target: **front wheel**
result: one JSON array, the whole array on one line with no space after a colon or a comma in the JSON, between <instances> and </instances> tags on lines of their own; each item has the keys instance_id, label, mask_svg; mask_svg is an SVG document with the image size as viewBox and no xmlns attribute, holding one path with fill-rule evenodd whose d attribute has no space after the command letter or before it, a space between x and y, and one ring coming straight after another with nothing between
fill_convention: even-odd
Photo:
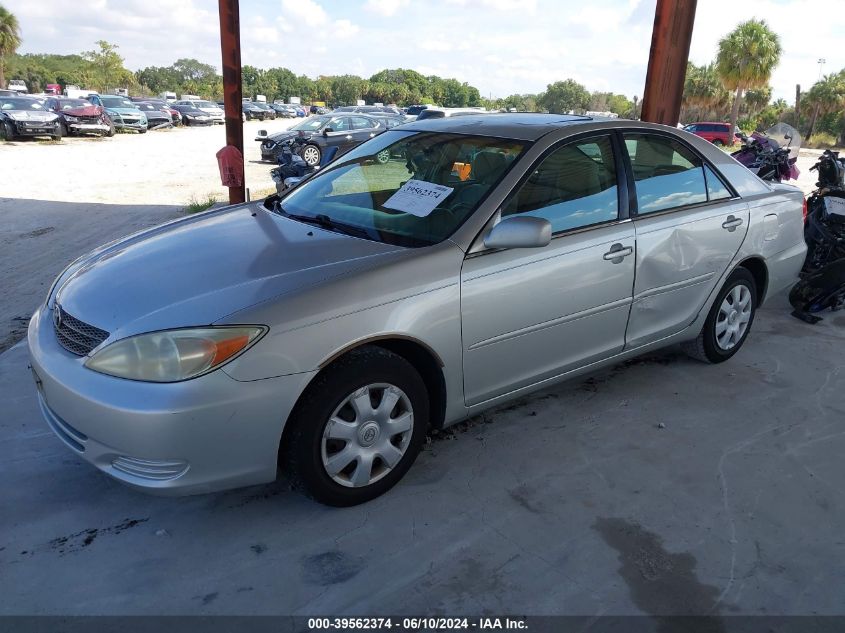
<instances>
[{"instance_id":1,"label":"front wheel","mask_svg":"<svg viewBox=\"0 0 845 633\"><path fill-rule=\"evenodd\" d=\"M315 167L319 165L321 158L321 150L316 145L306 145L302 151L301 156L309 167Z\"/></svg>"},{"instance_id":2,"label":"front wheel","mask_svg":"<svg viewBox=\"0 0 845 633\"><path fill-rule=\"evenodd\" d=\"M140 134L145 134L147 131L147 129L139 129L138 132Z\"/></svg>"},{"instance_id":3,"label":"front wheel","mask_svg":"<svg viewBox=\"0 0 845 633\"><path fill-rule=\"evenodd\" d=\"M742 346L751 328L756 311L757 302L756 285L753 277L747 269L740 267L731 274L717 296L701 331L696 339L683 345L686 352L692 357L705 362L716 363L725 361L732 357Z\"/></svg>"},{"instance_id":4,"label":"front wheel","mask_svg":"<svg viewBox=\"0 0 845 633\"><path fill-rule=\"evenodd\" d=\"M712 142L715 146L720 147L724 145L724 143L722 140L718 139L714 139Z\"/></svg>"},{"instance_id":5,"label":"front wheel","mask_svg":"<svg viewBox=\"0 0 845 633\"><path fill-rule=\"evenodd\" d=\"M387 149L381 151L376 154L376 159L379 164L385 164L389 161L390 157L390 151Z\"/></svg>"},{"instance_id":6,"label":"front wheel","mask_svg":"<svg viewBox=\"0 0 845 633\"><path fill-rule=\"evenodd\" d=\"M428 394L420 375L405 359L382 348L367 346L354 351L337 361L320 375L308 389L288 422L289 426L280 456L294 486L320 502L334 506L350 506L368 501L384 493L397 483L412 465L423 444L429 415Z\"/></svg>"}]
</instances>

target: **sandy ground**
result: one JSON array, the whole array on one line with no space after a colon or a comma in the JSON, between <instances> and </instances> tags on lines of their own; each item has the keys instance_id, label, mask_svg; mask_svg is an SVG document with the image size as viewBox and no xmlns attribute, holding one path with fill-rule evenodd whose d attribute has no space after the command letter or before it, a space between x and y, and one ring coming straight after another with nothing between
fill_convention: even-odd
<instances>
[{"instance_id":1,"label":"sandy ground","mask_svg":"<svg viewBox=\"0 0 845 633\"><path fill-rule=\"evenodd\" d=\"M221 125L207 127L155 130L143 135L133 133L119 134L112 138L80 137L67 138L58 143L28 140L0 143L0 163L3 175L0 187L0 197L38 199L67 202L89 202L119 204L186 205L193 199L204 199L211 194L222 200L228 200L228 189L221 186L215 154L225 143L225 128ZM300 119L280 119L266 122L252 121L244 123L245 154L247 187L254 191L268 190L274 186L269 174L271 165L260 162L259 144L253 140L260 128L272 132L286 129Z\"/></svg>"}]
</instances>

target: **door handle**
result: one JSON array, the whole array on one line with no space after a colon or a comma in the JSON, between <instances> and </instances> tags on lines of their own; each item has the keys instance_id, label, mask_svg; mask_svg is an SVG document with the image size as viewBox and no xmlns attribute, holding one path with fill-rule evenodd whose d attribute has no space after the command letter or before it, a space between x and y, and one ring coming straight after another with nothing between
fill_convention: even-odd
<instances>
[{"instance_id":1,"label":"door handle","mask_svg":"<svg viewBox=\"0 0 845 633\"><path fill-rule=\"evenodd\" d=\"M723 222L721 226L725 229L731 232L735 231L737 227L741 226L743 224L743 220L732 215L729 215L725 222Z\"/></svg>"},{"instance_id":2,"label":"door handle","mask_svg":"<svg viewBox=\"0 0 845 633\"><path fill-rule=\"evenodd\" d=\"M612 245L610 250L603 255L603 260L610 261L615 264L621 263L626 256L633 254L633 248L629 246L625 247L620 242Z\"/></svg>"}]
</instances>

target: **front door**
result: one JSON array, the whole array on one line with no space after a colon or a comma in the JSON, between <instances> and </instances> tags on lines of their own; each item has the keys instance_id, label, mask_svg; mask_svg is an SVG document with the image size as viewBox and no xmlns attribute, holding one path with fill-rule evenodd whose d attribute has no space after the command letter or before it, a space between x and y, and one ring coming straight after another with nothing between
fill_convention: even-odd
<instances>
[{"instance_id":1,"label":"front door","mask_svg":"<svg viewBox=\"0 0 845 633\"><path fill-rule=\"evenodd\" d=\"M741 246L748 228L749 213L747 204L733 195L712 168L692 150L669 136L637 133L623 136L634 174L637 212L634 218L637 245L634 295L627 335L627 348L633 348L665 338L681 331L693 322Z\"/></svg>"},{"instance_id":2,"label":"front door","mask_svg":"<svg viewBox=\"0 0 845 633\"><path fill-rule=\"evenodd\" d=\"M619 353L623 347L634 282L635 240L633 224L620 215L618 170L611 135L603 135L558 145L531 169L530 174L503 206L501 217L520 214L543 217L552 223L553 240L544 248L484 251L469 256L464 263L461 275L461 301L466 405L471 406L554 377L576 367Z\"/></svg>"}]
</instances>

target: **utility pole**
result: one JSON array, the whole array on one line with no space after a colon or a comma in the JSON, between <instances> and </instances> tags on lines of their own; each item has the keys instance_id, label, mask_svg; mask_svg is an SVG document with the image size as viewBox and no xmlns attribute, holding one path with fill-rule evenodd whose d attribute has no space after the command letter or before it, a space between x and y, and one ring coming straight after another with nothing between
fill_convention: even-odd
<instances>
[{"instance_id":1,"label":"utility pole","mask_svg":"<svg viewBox=\"0 0 845 633\"><path fill-rule=\"evenodd\" d=\"M244 174L243 163L243 154L244 150L242 116L242 88L239 10L239 0L219 0L219 11L223 80L226 137L226 144L237 149L240 154L240 172ZM245 183L242 179L241 186L229 187L229 204L245 202Z\"/></svg>"},{"instance_id":2,"label":"utility pole","mask_svg":"<svg viewBox=\"0 0 845 633\"><path fill-rule=\"evenodd\" d=\"M650 52L645 86L642 101L641 120L675 126L679 121L680 109L695 15L697 0L657 0Z\"/></svg>"}]
</instances>

